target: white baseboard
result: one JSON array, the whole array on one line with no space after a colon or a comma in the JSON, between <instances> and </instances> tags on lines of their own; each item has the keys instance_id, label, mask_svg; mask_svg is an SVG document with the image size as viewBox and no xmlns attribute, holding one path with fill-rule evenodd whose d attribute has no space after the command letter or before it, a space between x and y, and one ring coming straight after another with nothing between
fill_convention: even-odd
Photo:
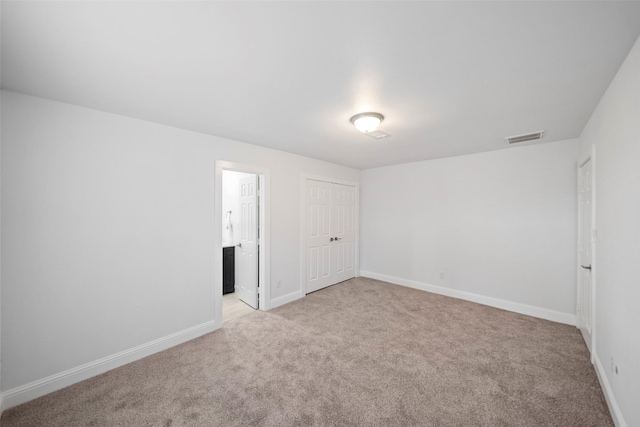
<instances>
[{"instance_id":1,"label":"white baseboard","mask_svg":"<svg viewBox=\"0 0 640 427\"><path fill-rule=\"evenodd\" d=\"M627 427L627 426L613 393L604 367L597 353L595 353L594 361L595 369L597 375L611 414L613 420L616 427Z\"/></svg>"},{"instance_id":2,"label":"white baseboard","mask_svg":"<svg viewBox=\"0 0 640 427\"><path fill-rule=\"evenodd\" d=\"M444 287L419 282L376 273L368 271L360 271L361 276L375 279L412 288L456 298L474 302L514 312L544 319L574 326L576 325L576 317L574 314L566 313L496 298L481 295Z\"/></svg>"},{"instance_id":3,"label":"white baseboard","mask_svg":"<svg viewBox=\"0 0 640 427\"><path fill-rule=\"evenodd\" d=\"M296 291L292 292L283 296L272 299L270 309L272 309L290 302L294 301L303 297L304 295L300 289Z\"/></svg>"},{"instance_id":4,"label":"white baseboard","mask_svg":"<svg viewBox=\"0 0 640 427\"><path fill-rule=\"evenodd\" d=\"M219 328L214 321L204 323L109 356L15 388L1 393L0 398L2 411L17 405L21 404L76 383L132 362L206 334Z\"/></svg>"}]
</instances>

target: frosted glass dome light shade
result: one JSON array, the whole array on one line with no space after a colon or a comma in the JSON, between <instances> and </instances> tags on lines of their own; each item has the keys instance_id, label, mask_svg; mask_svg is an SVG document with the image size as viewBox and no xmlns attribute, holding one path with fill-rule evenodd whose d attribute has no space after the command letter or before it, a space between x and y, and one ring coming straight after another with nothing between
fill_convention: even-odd
<instances>
[{"instance_id":1,"label":"frosted glass dome light shade","mask_svg":"<svg viewBox=\"0 0 640 427\"><path fill-rule=\"evenodd\" d=\"M368 112L366 113L361 113L354 116L350 119L351 123L361 132L368 133L376 130L380 123L384 120L384 116L382 114L373 112Z\"/></svg>"}]
</instances>

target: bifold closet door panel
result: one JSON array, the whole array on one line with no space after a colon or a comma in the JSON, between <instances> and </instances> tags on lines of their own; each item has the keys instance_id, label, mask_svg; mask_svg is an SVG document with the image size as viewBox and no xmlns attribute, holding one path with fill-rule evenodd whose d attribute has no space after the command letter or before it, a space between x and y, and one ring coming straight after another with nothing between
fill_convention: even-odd
<instances>
[{"instance_id":1,"label":"bifold closet door panel","mask_svg":"<svg viewBox=\"0 0 640 427\"><path fill-rule=\"evenodd\" d=\"M350 278L355 277L355 187L312 180L308 180L306 188L307 193L306 270L306 294Z\"/></svg>"},{"instance_id":2,"label":"bifold closet door panel","mask_svg":"<svg viewBox=\"0 0 640 427\"><path fill-rule=\"evenodd\" d=\"M333 184L333 213L334 217L333 226L333 235L334 239L333 252L335 257L334 268L335 277L333 283L337 283L355 277L354 259L355 255L355 187L337 184Z\"/></svg>"},{"instance_id":3,"label":"bifold closet door panel","mask_svg":"<svg viewBox=\"0 0 640 427\"><path fill-rule=\"evenodd\" d=\"M306 292L308 293L331 285L333 280L332 250L333 212L333 192L332 184L319 181L307 180L307 246L306 250L307 256L307 275Z\"/></svg>"}]
</instances>

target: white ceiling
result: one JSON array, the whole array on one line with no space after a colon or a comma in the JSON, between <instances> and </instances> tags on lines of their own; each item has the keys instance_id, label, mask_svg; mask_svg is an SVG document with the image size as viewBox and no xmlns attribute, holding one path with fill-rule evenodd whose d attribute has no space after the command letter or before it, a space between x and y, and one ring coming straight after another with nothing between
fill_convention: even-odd
<instances>
[{"instance_id":1,"label":"white ceiling","mask_svg":"<svg viewBox=\"0 0 640 427\"><path fill-rule=\"evenodd\" d=\"M506 148L503 137L545 129L547 142L577 137L640 32L640 2L479 2L6 2L2 2L2 88L269 147L361 169L427 159ZM353 114L372 110L386 115L381 129L393 136L377 141L357 132L348 121Z\"/></svg>"}]
</instances>

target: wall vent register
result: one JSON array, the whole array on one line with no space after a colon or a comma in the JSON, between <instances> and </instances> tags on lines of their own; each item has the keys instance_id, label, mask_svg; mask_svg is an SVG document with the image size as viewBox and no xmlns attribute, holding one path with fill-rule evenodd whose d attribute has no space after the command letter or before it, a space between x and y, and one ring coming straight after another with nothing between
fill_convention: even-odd
<instances>
[{"instance_id":1,"label":"wall vent register","mask_svg":"<svg viewBox=\"0 0 640 427\"><path fill-rule=\"evenodd\" d=\"M525 134L518 135L507 137L505 137L506 141L510 144L520 143L523 142L542 139L546 131L542 130L536 132Z\"/></svg>"}]
</instances>

